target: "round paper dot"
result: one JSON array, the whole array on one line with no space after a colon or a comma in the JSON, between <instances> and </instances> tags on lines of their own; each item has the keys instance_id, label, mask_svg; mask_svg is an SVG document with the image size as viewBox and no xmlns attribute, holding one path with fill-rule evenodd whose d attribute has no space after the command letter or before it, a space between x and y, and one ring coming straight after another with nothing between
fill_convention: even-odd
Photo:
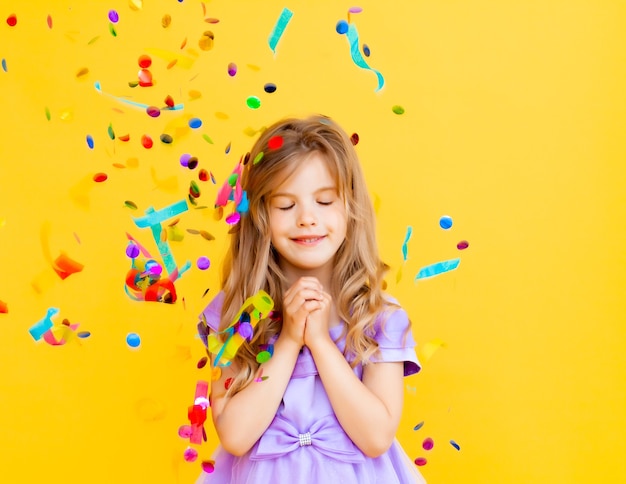
<instances>
[{"instance_id":1,"label":"round paper dot","mask_svg":"<svg viewBox=\"0 0 626 484\"><path fill-rule=\"evenodd\" d=\"M160 275L162 272L162 267L159 263L154 260L148 260L145 264L145 269L149 274L154 275Z\"/></svg>"},{"instance_id":2,"label":"round paper dot","mask_svg":"<svg viewBox=\"0 0 626 484\"><path fill-rule=\"evenodd\" d=\"M198 455L198 452L194 449L190 447L185 450L183 455L186 462L193 462L197 459Z\"/></svg>"},{"instance_id":3,"label":"round paper dot","mask_svg":"<svg viewBox=\"0 0 626 484\"><path fill-rule=\"evenodd\" d=\"M164 133L160 135L160 139L162 143L167 144L171 144L173 141L173 139L171 135Z\"/></svg>"},{"instance_id":4,"label":"round paper dot","mask_svg":"<svg viewBox=\"0 0 626 484\"><path fill-rule=\"evenodd\" d=\"M268 351L262 351L258 353L256 357L256 361L261 364L267 361L271 358L271 353Z\"/></svg>"},{"instance_id":5,"label":"round paper dot","mask_svg":"<svg viewBox=\"0 0 626 484\"><path fill-rule=\"evenodd\" d=\"M151 137L147 135L142 135L141 140L142 146L147 149L148 149L152 148L153 144L153 141Z\"/></svg>"},{"instance_id":6,"label":"round paper dot","mask_svg":"<svg viewBox=\"0 0 626 484\"><path fill-rule=\"evenodd\" d=\"M253 330L252 325L248 322L244 322L239 325L238 333L245 339L249 339L251 338L253 334Z\"/></svg>"},{"instance_id":7,"label":"round paper dot","mask_svg":"<svg viewBox=\"0 0 626 484\"><path fill-rule=\"evenodd\" d=\"M453 224L452 218L449 216L445 215L440 218L439 224L442 229L447 230L451 228Z\"/></svg>"},{"instance_id":8,"label":"round paper dot","mask_svg":"<svg viewBox=\"0 0 626 484\"><path fill-rule=\"evenodd\" d=\"M143 69L145 69L151 66L152 62L151 57L147 55L141 55L138 59L138 65Z\"/></svg>"},{"instance_id":9,"label":"round paper dot","mask_svg":"<svg viewBox=\"0 0 626 484\"><path fill-rule=\"evenodd\" d=\"M141 341L139 335L135 333L128 333L126 340L127 344L132 348L136 348L140 346Z\"/></svg>"},{"instance_id":10,"label":"round paper dot","mask_svg":"<svg viewBox=\"0 0 626 484\"><path fill-rule=\"evenodd\" d=\"M191 118L188 123L190 128L195 129L200 128L202 125L202 121L198 118Z\"/></svg>"},{"instance_id":11,"label":"round paper dot","mask_svg":"<svg viewBox=\"0 0 626 484\"><path fill-rule=\"evenodd\" d=\"M77 333L77 337L81 338L82 339L87 338L92 334L88 331L81 331Z\"/></svg>"},{"instance_id":12,"label":"round paper dot","mask_svg":"<svg viewBox=\"0 0 626 484\"><path fill-rule=\"evenodd\" d=\"M100 183L106 181L108 177L105 173L97 173L93 176L93 180L98 183Z\"/></svg>"},{"instance_id":13,"label":"round paper dot","mask_svg":"<svg viewBox=\"0 0 626 484\"><path fill-rule=\"evenodd\" d=\"M422 442L422 446L424 450L428 450L427 451L432 449L434 445L434 442L432 438L427 438Z\"/></svg>"},{"instance_id":14,"label":"round paper dot","mask_svg":"<svg viewBox=\"0 0 626 484\"><path fill-rule=\"evenodd\" d=\"M236 64L231 62L228 65L227 71L229 76L233 77L236 75L237 71L237 66Z\"/></svg>"},{"instance_id":15,"label":"round paper dot","mask_svg":"<svg viewBox=\"0 0 626 484\"><path fill-rule=\"evenodd\" d=\"M186 439L188 439L193 433L192 429L190 425L181 425L178 430L178 434L181 438Z\"/></svg>"},{"instance_id":16,"label":"round paper dot","mask_svg":"<svg viewBox=\"0 0 626 484\"><path fill-rule=\"evenodd\" d=\"M189 168L187 169L193 170L197 167L198 163L198 158L196 157L191 157L188 161L187 167Z\"/></svg>"},{"instance_id":17,"label":"round paper dot","mask_svg":"<svg viewBox=\"0 0 626 484\"><path fill-rule=\"evenodd\" d=\"M398 105L394 105L392 108L392 110L395 114L400 115L404 114L405 113L405 109L402 106Z\"/></svg>"},{"instance_id":18,"label":"round paper dot","mask_svg":"<svg viewBox=\"0 0 626 484\"><path fill-rule=\"evenodd\" d=\"M207 473L213 473L215 469L213 461L203 461L201 465L203 471Z\"/></svg>"},{"instance_id":19,"label":"round paper dot","mask_svg":"<svg viewBox=\"0 0 626 484\"><path fill-rule=\"evenodd\" d=\"M349 28L348 22L344 20L339 20L336 25L336 29L337 33L342 34L342 35L347 33Z\"/></svg>"},{"instance_id":20,"label":"round paper dot","mask_svg":"<svg viewBox=\"0 0 626 484\"><path fill-rule=\"evenodd\" d=\"M468 248L469 246L469 245L468 241L464 240L463 240L457 243L457 249L460 250L464 250Z\"/></svg>"},{"instance_id":21,"label":"round paper dot","mask_svg":"<svg viewBox=\"0 0 626 484\"><path fill-rule=\"evenodd\" d=\"M6 21L8 25L12 27L16 25L17 23L17 18L15 14L10 14Z\"/></svg>"},{"instance_id":22,"label":"round paper dot","mask_svg":"<svg viewBox=\"0 0 626 484\"><path fill-rule=\"evenodd\" d=\"M210 261L208 257L202 256L197 259L197 267L201 270L207 270L210 266Z\"/></svg>"},{"instance_id":23,"label":"round paper dot","mask_svg":"<svg viewBox=\"0 0 626 484\"><path fill-rule=\"evenodd\" d=\"M117 23L119 20L119 15L117 11L115 10L110 10L108 13L108 19L113 23Z\"/></svg>"},{"instance_id":24,"label":"round paper dot","mask_svg":"<svg viewBox=\"0 0 626 484\"><path fill-rule=\"evenodd\" d=\"M133 259L139 256L140 252L140 251L139 247L135 244L134 243L130 243L126 248L126 254L129 258Z\"/></svg>"},{"instance_id":25,"label":"round paper dot","mask_svg":"<svg viewBox=\"0 0 626 484\"><path fill-rule=\"evenodd\" d=\"M209 177L209 174L207 170L206 169L202 169L199 171L198 178L202 181L208 181Z\"/></svg>"},{"instance_id":26,"label":"round paper dot","mask_svg":"<svg viewBox=\"0 0 626 484\"><path fill-rule=\"evenodd\" d=\"M414 460L416 461L414 461L417 466L422 466L426 465L427 461L427 459L423 457L419 457Z\"/></svg>"},{"instance_id":27,"label":"round paper dot","mask_svg":"<svg viewBox=\"0 0 626 484\"><path fill-rule=\"evenodd\" d=\"M268 140L268 148L272 150L275 149L279 149L283 144L283 140L282 136L274 136Z\"/></svg>"},{"instance_id":28,"label":"round paper dot","mask_svg":"<svg viewBox=\"0 0 626 484\"><path fill-rule=\"evenodd\" d=\"M154 118L159 117L161 113L159 108L155 106L149 106L146 110L146 111L149 116Z\"/></svg>"},{"instance_id":29,"label":"round paper dot","mask_svg":"<svg viewBox=\"0 0 626 484\"><path fill-rule=\"evenodd\" d=\"M277 86L273 83L266 83L264 86L264 91L267 93L273 93L277 90Z\"/></svg>"},{"instance_id":30,"label":"round paper dot","mask_svg":"<svg viewBox=\"0 0 626 484\"><path fill-rule=\"evenodd\" d=\"M228 216L227 216L225 220L227 224L232 225L237 224L240 220L240 214L237 212L236 212L232 214Z\"/></svg>"},{"instance_id":31,"label":"round paper dot","mask_svg":"<svg viewBox=\"0 0 626 484\"><path fill-rule=\"evenodd\" d=\"M254 109L258 109L261 105L261 101L258 97L254 96L250 96L246 99L246 103L249 108Z\"/></svg>"},{"instance_id":32,"label":"round paper dot","mask_svg":"<svg viewBox=\"0 0 626 484\"><path fill-rule=\"evenodd\" d=\"M184 153L186 154L181 155L180 160L180 162L181 166L186 167L188 167L188 164L191 158L192 158L190 154Z\"/></svg>"},{"instance_id":33,"label":"round paper dot","mask_svg":"<svg viewBox=\"0 0 626 484\"><path fill-rule=\"evenodd\" d=\"M350 142L351 140L352 145L356 146L358 144L359 140L360 139L358 134L357 133L353 133L350 137Z\"/></svg>"},{"instance_id":34,"label":"round paper dot","mask_svg":"<svg viewBox=\"0 0 626 484\"><path fill-rule=\"evenodd\" d=\"M369 57L371 53L369 46L367 44L363 44L362 48L363 52L363 54L367 57Z\"/></svg>"}]
</instances>

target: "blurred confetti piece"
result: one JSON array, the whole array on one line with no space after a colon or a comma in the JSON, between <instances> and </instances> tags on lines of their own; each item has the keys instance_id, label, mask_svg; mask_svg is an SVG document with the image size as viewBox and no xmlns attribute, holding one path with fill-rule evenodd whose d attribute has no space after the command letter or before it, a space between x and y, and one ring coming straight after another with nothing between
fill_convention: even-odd
<instances>
[{"instance_id":1,"label":"blurred confetti piece","mask_svg":"<svg viewBox=\"0 0 626 484\"><path fill-rule=\"evenodd\" d=\"M464 240L463 240L457 243L457 249L460 250L464 250L468 248L469 246L469 245L468 241Z\"/></svg>"},{"instance_id":2,"label":"blurred confetti piece","mask_svg":"<svg viewBox=\"0 0 626 484\"><path fill-rule=\"evenodd\" d=\"M53 266L54 271L58 274L61 279L65 279L71 275L83 271L84 265L72 259L66 254L62 252L55 260Z\"/></svg>"},{"instance_id":3,"label":"blurred confetti piece","mask_svg":"<svg viewBox=\"0 0 626 484\"><path fill-rule=\"evenodd\" d=\"M4 314L8 313L8 307L7 303L1 300L0 301L0 313L4 313Z\"/></svg>"},{"instance_id":4,"label":"blurred confetti piece","mask_svg":"<svg viewBox=\"0 0 626 484\"><path fill-rule=\"evenodd\" d=\"M89 149L94 149L94 140L92 136L91 135L87 135L86 137L86 141Z\"/></svg>"},{"instance_id":5,"label":"blurred confetti piece","mask_svg":"<svg viewBox=\"0 0 626 484\"><path fill-rule=\"evenodd\" d=\"M133 11L141 10L143 6L143 0L129 0L129 6Z\"/></svg>"},{"instance_id":6,"label":"blurred confetti piece","mask_svg":"<svg viewBox=\"0 0 626 484\"><path fill-rule=\"evenodd\" d=\"M135 402L135 413L139 419L145 422L154 422L162 419L167 415L167 410L164 404L150 397L144 397Z\"/></svg>"},{"instance_id":7,"label":"blurred confetti piece","mask_svg":"<svg viewBox=\"0 0 626 484\"><path fill-rule=\"evenodd\" d=\"M29 332L33 338L37 341L41 339L46 332L53 327L52 317L58 314L59 309L55 308L48 308L46 316L39 321L29 329Z\"/></svg>"},{"instance_id":8,"label":"blurred confetti piece","mask_svg":"<svg viewBox=\"0 0 626 484\"><path fill-rule=\"evenodd\" d=\"M432 438L428 437L429 438L424 439L422 443L422 447L424 450L431 451L434 446L434 442Z\"/></svg>"},{"instance_id":9,"label":"blurred confetti piece","mask_svg":"<svg viewBox=\"0 0 626 484\"><path fill-rule=\"evenodd\" d=\"M213 473L215 469L214 465L214 461L203 461L201 464L201 466L202 470L206 473Z\"/></svg>"},{"instance_id":10,"label":"blurred confetti piece","mask_svg":"<svg viewBox=\"0 0 626 484\"><path fill-rule=\"evenodd\" d=\"M99 81L94 82L94 87L97 92L101 94L111 98L119 102L143 109L144 111L150 107L149 105L136 102L104 92ZM170 108L170 110L180 110L184 108L184 104L178 104Z\"/></svg>"},{"instance_id":11,"label":"blurred confetti piece","mask_svg":"<svg viewBox=\"0 0 626 484\"><path fill-rule=\"evenodd\" d=\"M2 69L5 71L3 72L8 72L7 68L7 64L6 59L3 58L1 61Z\"/></svg>"},{"instance_id":12,"label":"blurred confetti piece","mask_svg":"<svg viewBox=\"0 0 626 484\"><path fill-rule=\"evenodd\" d=\"M427 464L427 459L423 457L417 457L414 462L418 466L423 466Z\"/></svg>"},{"instance_id":13,"label":"blurred confetti piece","mask_svg":"<svg viewBox=\"0 0 626 484\"><path fill-rule=\"evenodd\" d=\"M269 46L273 53L276 53L276 47L293 15L293 12L284 7L269 37Z\"/></svg>"},{"instance_id":14,"label":"blurred confetti piece","mask_svg":"<svg viewBox=\"0 0 626 484\"><path fill-rule=\"evenodd\" d=\"M458 443L457 444L454 440L450 440L450 444L458 451L460 451L460 447Z\"/></svg>"},{"instance_id":15,"label":"blurred confetti piece","mask_svg":"<svg viewBox=\"0 0 626 484\"><path fill-rule=\"evenodd\" d=\"M7 17L6 21L8 25L12 27L16 25L17 23L17 18L15 14L11 14Z\"/></svg>"},{"instance_id":16,"label":"blurred confetti piece","mask_svg":"<svg viewBox=\"0 0 626 484\"><path fill-rule=\"evenodd\" d=\"M83 67L77 71L76 75L75 75L77 79L81 79L85 77L89 72L89 69L85 67Z\"/></svg>"},{"instance_id":17,"label":"blurred confetti piece","mask_svg":"<svg viewBox=\"0 0 626 484\"><path fill-rule=\"evenodd\" d=\"M394 105L392 108L393 113L398 114L396 115L401 115L405 113L405 109L402 106L398 105Z\"/></svg>"},{"instance_id":18,"label":"blurred confetti piece","mask_svg":"<svg viewBox=\"0 0 626 484\"><path fill-rule=\"evenodd\" d=\"M424 364L429 361L435 352L441 348L445 348L446 346L445 342L438 338L436 338L418 347L418 360Z\"/></svg>"},{"instance_id":19,"label":"blurred confetti piece","mask_svg":"<svg viewBox=\"0 0 626 484\"><path fill-rule=\"evenodd\" d=\"M397 285L400 281L402 277L403 272L402 267L403 266L400 266L396 274L396 283Z\"/></svg>"},{"instance_id":20,"label":"blurred confetti piece","mask_svg":"<svg viewBox=\"0 0 626 484\"><path fill-rule=\"evenodd\" d=\"M422 279L426 279L447 272L454 270L457 268L460 262L459 258L443 261L426 266L421 268L415 278L415 280Z\"/></svg>"},{"instance_id":21,"label":"blurred confetti piece","mask_svg":"<svg viewBox=\"0 0 626 484\"><path fill-rule=\"evenodd\" d=\"M45 112L46 118L49 122L51 119L51 115L50 111L48 107L45 107Z\"/></svg>"},{"instance_id":22,"label":"blurred confetti piece","mask_svg":"<svg viewBox=\"0 0 626 484\"><path fill-rule=\"evenodd\" d=\"M47 18L47 24L49 29L52 29L53 25L53 21L51 15L48 15Z\"/></svg>"},{"instance_id":23,"label":"blurred confetti piece","mask_svg":"<svg viewBox=\"0 0 626 484\"><path fill-rule=\"evenodd\" d=\"M375 91L380 91L384 85L384 78L380 72L370 67L361 54L359 46L360 44L358 32L354 24L348 24L346 34L350 47L351 58L358 67L372 71L376 76L378 81L378 85Z\"/></svg>"},{"instance_id":24,"label":"blurred confetti piece","mask_svg":"<svg viewBox=\"0 0 626 484\"><path fill-rule=\"evenodd\" d=\"M402 250L403 258L404 261L407 261L408 257L408 246L407 246L412 234L412 227L408 225L407 230L407 231L404 242L402 246Z\"/></svg>"},{"instance_id":25,"label":"blurred confetti piece","mask_svg":"<svg viewBox=\"0 0 626 484\"><path fill-rule=\"evenodd\" d=\"M413 430L416 431L420 429L424 425L424 421L422 421L416 425Z\"/></svg>"}]
</instances>

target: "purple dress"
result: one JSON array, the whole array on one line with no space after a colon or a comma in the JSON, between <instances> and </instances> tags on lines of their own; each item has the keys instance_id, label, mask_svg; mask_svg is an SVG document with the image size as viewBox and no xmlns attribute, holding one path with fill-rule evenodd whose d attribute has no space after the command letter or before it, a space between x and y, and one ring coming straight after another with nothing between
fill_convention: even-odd
<instances>
[{"instance_id":1,"label":"purple dress","mask_svg":"<svg viewBox=\"0 0 626 484\"><path fill-rule=\"evenodd\" d=\"M363 454L347 435L337 420L308 348L304 347L300 354L276 416L268 428L247 454L237 458L219 446L214 456L215 470L210 474L202 472L196 484L280 484L284 483L295 484L327 483L338 484L395 484L426 483L396 439L389 450L377 458L370 458ZM376 325L375 339L379 343L380 357L374 361L396 362L404 361L404 376L418 372L420 368L415 352L415 342L409 330L408 315L400 308L389 315L383 329L378 321ZM223 294L219 293L203 312L210 329L218 330ZM342 329L341 325L330 329L331 337L336 340ZM362 364L353 368L358 377L362 379ZM336 343L342 352L345 346L345 337Z\"/></svg>"}]
</instances>

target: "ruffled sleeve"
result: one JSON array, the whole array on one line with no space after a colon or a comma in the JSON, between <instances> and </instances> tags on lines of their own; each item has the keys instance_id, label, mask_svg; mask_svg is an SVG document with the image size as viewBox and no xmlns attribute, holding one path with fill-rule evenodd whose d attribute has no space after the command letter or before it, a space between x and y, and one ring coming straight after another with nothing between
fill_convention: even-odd
<instances>
[{"instance_id":1,"label":"ruffled sleeve","mask_svg":"<svg viewBox=\"0 0 626 484\"><path fill-rule=\"evenodd\" d=\"M216 332L220 331L219 330L219 326L221 317L221 313L225 295L224 291L220 291L207 306L202 312L200 316L200 319L204 318L209 328Z\"/></svg>"},{"instance_id":2,"label":"ruffled sleeve","mask_svg":"<svg viewBox=\"0 0 626 484\"><path fill-rule=\"evenodd\" d=\"M402 308L388 311L383 314L376 323L374 339L379 343L379 355L372 358L371 362L404 362L404 376L408 376L419 372L421 368L415 350L416 344L411 331L408 315Z\"/></svg>"}]
</instances>

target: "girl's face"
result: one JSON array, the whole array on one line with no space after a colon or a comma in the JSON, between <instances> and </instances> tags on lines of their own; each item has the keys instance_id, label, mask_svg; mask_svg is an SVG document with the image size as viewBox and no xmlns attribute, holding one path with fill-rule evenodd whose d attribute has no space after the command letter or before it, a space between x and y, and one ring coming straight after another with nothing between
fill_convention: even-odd
<instances>
[{"instance_id":1,"label":"girl's face","mask_svg":"<svg viewBox=\"0 0 626 484\"><path fill-rule=\"evenodd\" d=\"M315 276L325 285L329 283L332 273L334 257L346 237L347 223L347 216L343 200L339 197L336 183L322 155L315 153L303 161L293 173L272 192L270 199L270 221L271 241L279 256L279 264L290 283L303 276Z\"/></svg>"}]
</instances>

